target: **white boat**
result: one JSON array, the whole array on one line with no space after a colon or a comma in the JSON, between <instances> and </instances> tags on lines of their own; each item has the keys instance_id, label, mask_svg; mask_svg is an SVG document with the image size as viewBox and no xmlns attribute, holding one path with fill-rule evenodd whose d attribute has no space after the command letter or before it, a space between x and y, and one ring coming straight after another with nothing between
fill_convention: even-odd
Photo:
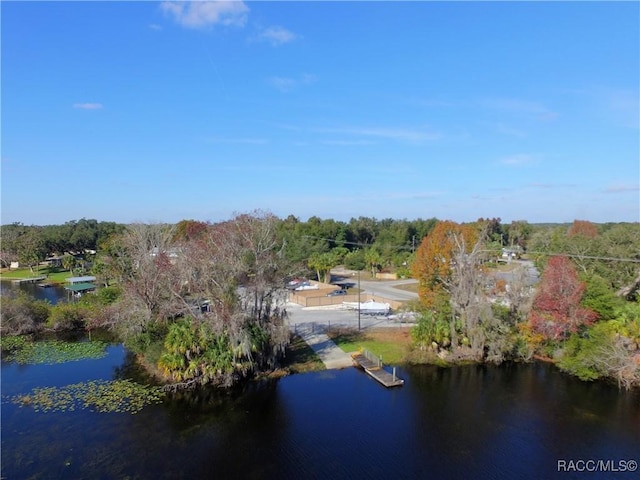
<instances>
[{"instance_id":1,"label":"white boat","mask_svg":"<svg viewBox=\"0 0 640 480\"><path fill-rule=\"evenodd\" d=\"M387 303L377 302L373 300L370 300L366 302L343 302L343 305L349 309L356 310L360 310L361 314L368 315L388 315L391 310L390 304Z\"/></svg>"}]
</instances>

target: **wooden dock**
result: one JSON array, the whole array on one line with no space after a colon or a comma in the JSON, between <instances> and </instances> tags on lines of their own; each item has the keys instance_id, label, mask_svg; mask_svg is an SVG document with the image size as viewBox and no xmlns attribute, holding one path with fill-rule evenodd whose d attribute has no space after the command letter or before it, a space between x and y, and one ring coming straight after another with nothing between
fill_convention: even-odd
<instances>
[{"instance_id":1,"label":"wooden dock","mask_svg":"<svg viewBox=\"0 0 640 480\"><path fill-rule=\"evenodd\" d=\"M47 276L39 276L37 277L25 278L12 280L12 283L16 284L27 283L35 283L40 282L44 280L46 280Z\"/></svg>"},{"instance_id":2,"label":"wooden dock","mask_svg":"<svg viewBox=\"0 0 640 480\"><path fill-rule=\"evenodd\" d=\"M395 367L393 367L392 373L385 370L381 359L371 352L364 350L363 352L359 352L352 354L354 365L361 368L373 378L387 388L392 387L404 385L404 380L397 377L395 373Z\"/></svg>"}]
</instances>

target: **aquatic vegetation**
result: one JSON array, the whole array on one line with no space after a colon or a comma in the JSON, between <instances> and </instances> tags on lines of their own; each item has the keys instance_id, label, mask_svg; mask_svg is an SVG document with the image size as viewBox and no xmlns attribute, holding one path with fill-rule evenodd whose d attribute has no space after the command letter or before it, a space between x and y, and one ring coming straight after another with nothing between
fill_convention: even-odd
<instances>
[{"instance_id":1,"label":"aquatic vegetation","mask_svg":"<svg viewBox=\"0 0 640 480\"><path fill-rule=\"evenodd\" d=\"M79 342L72 343L55 340L47 341L32 341L28 337L20 336L9 336L0 338L0 347L4 355L4 359L9 362L15 362L21 364L51 364L62 363L87 359L97 359L106 356L106 351L107 343L101 341Z\"/></svg>"},{"instance_id":2,"label":"aquatic vegetation","mask_svg":"<svg viewBox=\"0 0 640 480\"><path fill-rule=\"evenodd\" d=\"M10 398L12 402L21 406L29 406L38 412L73 411L79 409L87 409L102 413L125 413L136 414L147 405L161 403L165 394L161 387L137 384L129 379L108 381L99 380L73 384L62 387L51 387L35 388L28 394L17 395Z\"/></svg>"}]
</instances>

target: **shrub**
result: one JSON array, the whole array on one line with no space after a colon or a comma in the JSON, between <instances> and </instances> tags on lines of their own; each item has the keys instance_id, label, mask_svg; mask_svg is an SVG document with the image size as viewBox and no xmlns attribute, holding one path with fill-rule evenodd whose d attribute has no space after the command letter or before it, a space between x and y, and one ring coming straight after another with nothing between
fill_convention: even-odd
<instances>
[{"instance_id":1,"label":"shrub","mask_svg":"<svg viewBox=\"0 0 640 480\"><path fill-rule=\"evenodd\" d=\"M2 296L2 307L0 310L0 332L4 335L18 335L37 332L43 328L50 312L51 306L48 302L29 298L26 293L21 293L17 296Z\"/></svg>"},{"instance_id":2,"label":"shrub","mask_svg":"<svg viewBox=\"0 0 640 480\"><path fill-rule=\"evenodd\" d=\"M52 307L50 316L47 322L48 326L56 330L70 330L83 329L91 316L92 309L89 305L78 303L61 303Z\"/></svg>"},{"instance_id":3,"label":"shrub","mask_svg":"<svg viewBox=\"0 0 640 480\"><path fill-rule=\"evenodd\" d=\"M122 291L121 291L120 287L114 286L110 286L108 287L100 288L96 293L96 295L99 299L101 304L106 305L114 303L121 295Z\"/></svg>"},{"instance_id":4,"label":"shrub","mask_svg":"<svg viewBox=\"0 0 640 480\"><path fill-rule=\"evenodd\" d=\"M366 266L364 250L359 249L348 253L344 259L344 264L346 268L353 270L364 270Z\"/></svg>"}]
</instances>

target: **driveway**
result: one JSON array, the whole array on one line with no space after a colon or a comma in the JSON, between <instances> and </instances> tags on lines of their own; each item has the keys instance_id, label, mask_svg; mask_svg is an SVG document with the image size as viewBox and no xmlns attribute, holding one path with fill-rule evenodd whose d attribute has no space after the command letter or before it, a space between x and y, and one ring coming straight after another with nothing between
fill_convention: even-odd
<instances>
[{"instance_id":1,"label":"driveway","mask_svg":"<svg viewBox=\"0 0 640 480\"><path fill-rule=\"evenodd\" d=\"M368 293L375 296L376 295L392 300L404 301L418 299L417 293L396 288L401 285L417 284L417 280L413 279L387 280L366 280L362 279L358 280L358 276L356 271L341 269L335 269L331 271L334 277L339 279L337 283L348 283L354 287L358 287L358 282L364 293Z\"/></svg>"},{"instance_id":2,"label":"driveway","mask_svg":"<svg viewBox=\"0 0 640 480\"><path fill-rule=\"evenodd\" d=\"M537 269L532 261L524 260L512 260L512 263L516 263L522 266L525 270L525 276L527 285L531 286L537 284L539 280L539 273ZM510 284L514 277L514 270L506 272L499 272L495 273L495 277L503 280Z\"/></svg>"}]
</instances>

